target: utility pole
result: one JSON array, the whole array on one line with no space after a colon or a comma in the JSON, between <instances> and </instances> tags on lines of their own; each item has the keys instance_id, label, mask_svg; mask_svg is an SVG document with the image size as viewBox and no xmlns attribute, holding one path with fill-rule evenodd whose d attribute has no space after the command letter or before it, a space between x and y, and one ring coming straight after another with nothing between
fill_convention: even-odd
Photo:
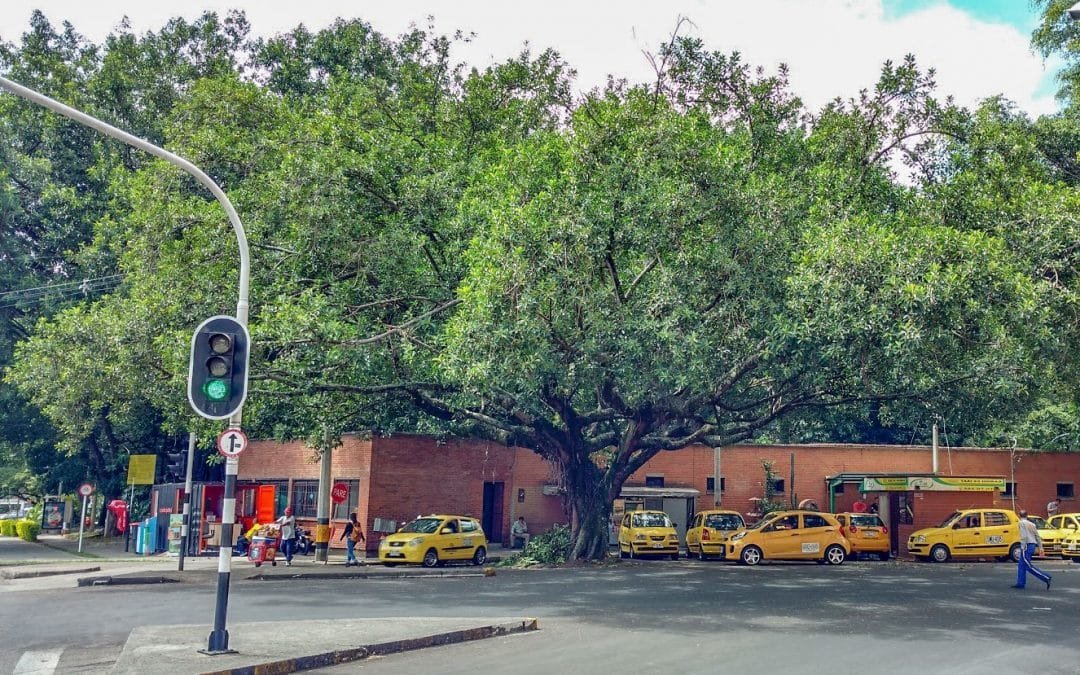
<instances>
[{"instance_id":1,"label":"utility pole","mask_svg":"<svg viewBox=\"0 0 1080 675\"><path fill-rule=\"evenodd\" d=\"M332 472L332 447L330 431L326 429L324 434L323 447L320 456L320 474L317 497L316 557L316 562L328 563L330 507L328 496L331 488Z\"/></svg>"},{"instance_id":2,"label":"utility pole","mask_svg":"<svg viewBox=\"0 0 1080 675\"><path fill-rule=\"evenodd\" d=\"M192 487L193 464L195 451L195 432L189 432L189 437L188 452L186 466L185 488L183 502L183 518L181 528L181 541L178 562L178 570L183 572L185 552L189 544L190 518L190 506Z\"/></svg>"},{"instance_id":3,"label":"utility pole","mask_svg":"<svg viewBox=\"0 0 1080 675\"><path fill-rule=\"evenodd\" d=\"M239 250L239 274L236 319L245 328L248 320L250 265L248 245L245 231L239 217L227 196L211 178L192 163L166 150L33 90L0 76L0 87L14 94L132 146L141 149L182 169L210 191L222 206L234 230ZM225 622L231 564L233 522L235 518L235 489L238 461L236 457L227 457L225 488L222 513L221 538L222 544L219 548L219 573L214 628L209 639L208 654L230 653ZM242 404L229 419L229 429L239 431L241 424Z\"/></svg>"}]
</instances>

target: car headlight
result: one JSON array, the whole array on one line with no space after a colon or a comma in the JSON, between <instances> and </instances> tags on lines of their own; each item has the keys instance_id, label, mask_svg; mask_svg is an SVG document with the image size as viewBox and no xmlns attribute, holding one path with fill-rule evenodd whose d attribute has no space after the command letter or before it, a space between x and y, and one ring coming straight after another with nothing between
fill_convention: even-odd
<instances>
[{"instance_id":1,"label":"car headlight","mask_svg":"<svg viewBox=\"0 0 1080 675\"><path fill-rule=\"evenodd\" d=\"M422 537L415 537L407 542L405 546L413 547L421 545L425 539Z\"/></svg>"},{"instance_id":2,"label":"car headlight","mask_svg":"<svg viewBox=\"0 0 1080 675\"><path fill-rule=\"evenodd\" d=\"M737 541L742 540L746 535L745 531L744 532L733 535L729 540L733 542Z\"/></svg>"},{"instance_id":3,"label":"car headlight","mask_svg":"<svg viewBox=\"0 0 1080 675\"><path fill-rule=\"evenodd\" d=\"M925 535L918 535L913 537L914 542L918 544L924 544L926 543L926 539Z\"/></svg>"}]
</instances>

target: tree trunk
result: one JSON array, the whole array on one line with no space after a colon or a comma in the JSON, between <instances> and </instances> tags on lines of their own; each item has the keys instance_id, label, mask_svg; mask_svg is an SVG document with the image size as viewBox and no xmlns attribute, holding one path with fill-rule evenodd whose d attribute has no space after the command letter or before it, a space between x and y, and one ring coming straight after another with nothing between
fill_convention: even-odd
<instances>
[{"instance_id":1,"label":"tree trunk","mask_svg":"<svg viewBox=\"0 0 1080 675\"><path fill-rule=\"evenodd\" d=\"M604 486L603 473L587 455L581 456L575 454L572 460L561 467L563 484L567 491L567 497L571 510L571 546L567 560L602 560L607 556L610 519L612 506Z\"/></svg>"}]
</instances>

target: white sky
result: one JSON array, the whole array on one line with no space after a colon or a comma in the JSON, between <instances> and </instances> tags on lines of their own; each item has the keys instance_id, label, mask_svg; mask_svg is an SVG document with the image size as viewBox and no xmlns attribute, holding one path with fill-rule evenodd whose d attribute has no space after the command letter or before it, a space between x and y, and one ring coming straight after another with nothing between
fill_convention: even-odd
<instances>
[{"instance_id":1,"label":"white sky","mask_svg":"<svg viewBox=\"0 0 1080 675\"><path fill-rule=\"evenodd\" d=\"M40 8L55 26L67 19L81 33L98 43L127 14L136 33L159 29L170 16L196 17L204 10L244 9L256 35L273 35L301 23L315 31L338 17L361 18L388 36L397 36L413 23L424 25L432 15L438 32L449 33L459 28L478 34L474 43L456 56L481 67L517 53L527 41L535 51L554 46L577 71L582 89L602 84L609 73L636 82L650 79L651 71L642 51L653 51L669 37L681 15L694 22L684 33L702 38L709 50L743 52L744 61L774 71L777 63L788 63L793 88L814 112L834 96L853 97L863 88L873 87L884 60L901 61L906 53L914 53L921 67L935 67L940 94L952 94L959 103L969 106L990 95L1003 94L1034 116L1057 109L1052 97L1039 89L1047 73L1040 58L1030 51L1028 35L1009 25L984 22L943 4L887 21L881 0L595 0L528 2L509 0L310 0L303 2L276 0L78 0L2 0L0 39L16 43L28 27L31 10Z\"/></svg>"}]
</instances>

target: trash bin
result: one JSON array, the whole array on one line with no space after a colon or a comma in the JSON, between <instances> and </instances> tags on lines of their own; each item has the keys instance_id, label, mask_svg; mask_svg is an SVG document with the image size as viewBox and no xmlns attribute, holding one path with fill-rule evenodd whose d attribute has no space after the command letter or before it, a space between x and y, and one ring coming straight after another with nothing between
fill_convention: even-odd
<instances>
[{"instance_id":1,"label":"trash bin","mask_svg":"<svg viewBox=\"0 0 1080 675\"><path fill-rule=\"evenodd\" d=\"M133 552L136 554L143 554L143 531L142 524L139 520L131 523L130 528L130 537L133 543Z\"/></svg>"}]
</instances>

